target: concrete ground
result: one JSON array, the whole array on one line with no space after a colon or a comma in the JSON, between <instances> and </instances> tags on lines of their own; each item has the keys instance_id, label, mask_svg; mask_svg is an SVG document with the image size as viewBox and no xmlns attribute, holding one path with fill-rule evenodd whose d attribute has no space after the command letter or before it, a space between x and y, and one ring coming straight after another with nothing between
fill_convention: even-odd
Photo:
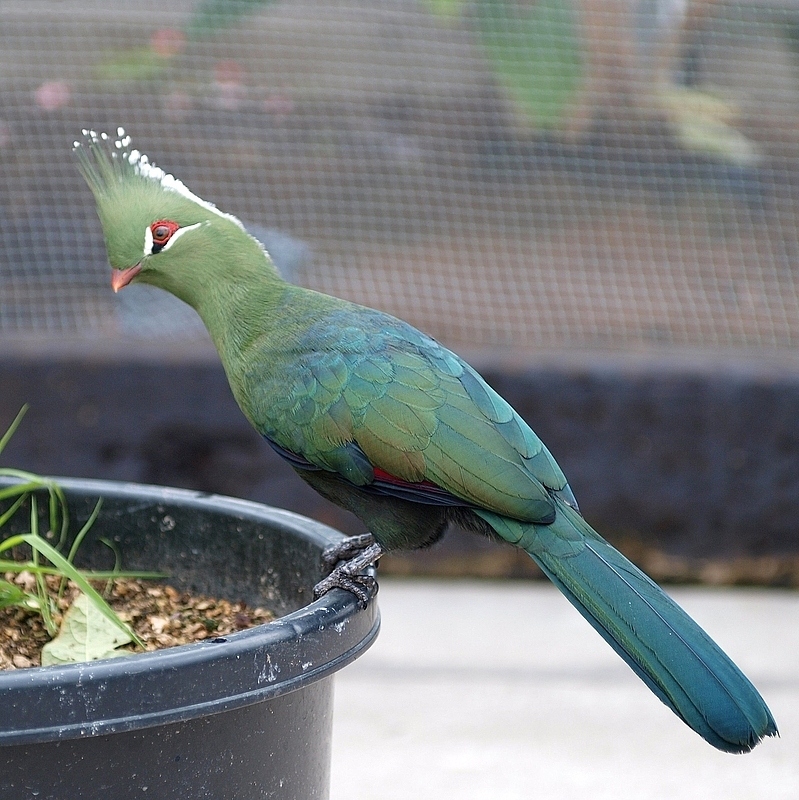
<instances>
[{"instance_id":1,"label":"concrete ground","mask_svg":"<svg viewBox=\"0 0 799 800\"><path fill-rule=\"evenodd\" d=\"M783 734L741 757L720 753L702 741L662 705L558 593L546 583L380 579L381 633L371 650L337 676L331 800L518 800L529 798L641 800L696 798L707 800L799 798L799 593L776 590L678 588L670 591L735 660L765 696Z\"/></svg>"}]
</instances>

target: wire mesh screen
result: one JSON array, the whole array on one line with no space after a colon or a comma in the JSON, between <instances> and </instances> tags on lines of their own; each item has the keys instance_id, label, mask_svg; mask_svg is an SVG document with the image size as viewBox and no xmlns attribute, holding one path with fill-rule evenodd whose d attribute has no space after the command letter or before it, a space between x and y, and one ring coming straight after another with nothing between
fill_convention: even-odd
<instances>
[{"instance_id":1,"label":"wire mesh screen","mask_svg":"<svg viewBox=\"0 0 799 800\"><path fill-rule=\"evenodd\" d=\"M199 323L192 312L158 291L131 287L115 297L110 291L101 230L69 150L82 127L113 131L122 124L142 151L204 198L237 215L262 240L290 280L398 314L451 345L550 347L704 346L772 350L799 345L797 196L799 192L799 3L625 0L219 0L112 3L82 0L7 0L0 5L0 335L198 337Z\"/></svg>"}]
</instances>

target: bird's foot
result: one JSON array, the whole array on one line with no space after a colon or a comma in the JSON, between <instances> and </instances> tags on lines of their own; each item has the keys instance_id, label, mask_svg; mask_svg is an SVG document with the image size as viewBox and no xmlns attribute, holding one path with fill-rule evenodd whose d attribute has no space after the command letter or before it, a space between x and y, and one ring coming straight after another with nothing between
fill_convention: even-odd
<instances>
[{"instance_id":1,"label":"bird's foot","mask_svg":"<svg viewBox=\"0 0 799 800\"><path fill-rule=\"evenodd\" d=\"M336 565L327 577L318 582L314 588L314 598L319 598L334 588L340 588L351 592L357 597L362 608L366 608L370 599L377 593L377 582L373 576L362 574L364 569L375 564L384 553L382 547L375 542L371 534L366 534L359 536L351 537L325 550L322 558L328 566Z\"/></svg>"}]
</instances>

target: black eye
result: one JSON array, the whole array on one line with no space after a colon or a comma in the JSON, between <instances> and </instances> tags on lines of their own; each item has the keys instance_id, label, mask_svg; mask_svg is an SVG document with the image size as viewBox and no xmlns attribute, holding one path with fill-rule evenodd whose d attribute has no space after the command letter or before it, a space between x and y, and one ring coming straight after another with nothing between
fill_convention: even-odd
<instances>
[{"instance_id":1,"label":"black eye","mask_svg":"<svg viewBox=\"0 0 799 800\"><path fill-rule=\"evenodd\" d=\"M153 228L153 238L155 242L161 243L165 243L168 239L171 233L170 227L163 225L158 225Z\"/></svg>"}]
</instances>

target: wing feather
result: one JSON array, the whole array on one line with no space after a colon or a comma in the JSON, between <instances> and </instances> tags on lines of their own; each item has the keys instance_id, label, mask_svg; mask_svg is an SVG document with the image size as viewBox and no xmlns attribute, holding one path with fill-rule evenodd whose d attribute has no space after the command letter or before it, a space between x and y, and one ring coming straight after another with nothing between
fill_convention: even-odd
<instances>
[{"instance_id":1,"label":"wing feather","mask_svg":"<svg viewBox=\"0 0 799 800\"><path fill-rule=\"evenodd\" d=\"M321 468L334 470L361 486L369 477L362 461L406 483L430 482L466 502L515 519L542 522L552 516L554 506L550 492L567 491L565 476L539 439L520 417L473 369L444 347L407 324L379 312L347 304L311 324L293 344L291 362L277 365L261 364L260 380L250 390L258 394L256 427L276 443Z\"/></svg>"}]
</instances>

